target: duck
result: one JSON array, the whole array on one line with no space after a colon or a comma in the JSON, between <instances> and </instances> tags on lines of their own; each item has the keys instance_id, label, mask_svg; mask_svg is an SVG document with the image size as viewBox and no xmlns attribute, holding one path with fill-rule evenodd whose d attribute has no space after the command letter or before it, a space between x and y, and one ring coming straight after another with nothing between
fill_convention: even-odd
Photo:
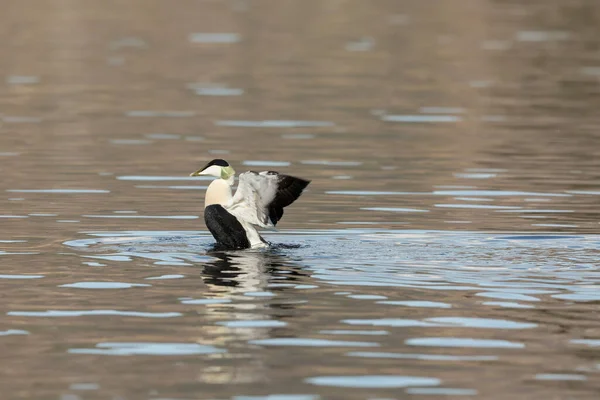
<instances>
[{"instance_id":1,"label":"duck","mask_svg":"<svg viewBox=\"0 0 600 400\"><path fill-rule=\"evenodd\" d=\"M221 250L234 250L264 248L271 246L259 233L259 229L276 230L276 226L284 214L284 209L296 201L301 195L310 182L309 180L279 173L275 171L250 171L239 174L237 188L234 194L232 188L235 182L235 171L229 163L222 159L214 159L198 170L190 174L190 176L212 176L217 178L211 182L206 191L204 205L204 221L216 242L215 248Z\"/></svg>"}]
</instances>

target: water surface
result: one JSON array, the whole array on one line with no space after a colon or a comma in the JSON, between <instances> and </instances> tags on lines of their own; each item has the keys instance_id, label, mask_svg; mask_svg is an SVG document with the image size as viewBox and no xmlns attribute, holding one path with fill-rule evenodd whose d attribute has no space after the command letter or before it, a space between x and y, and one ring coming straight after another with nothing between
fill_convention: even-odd
<instances>
[{"instance_id":1,"label":"water surface","mask_svg":"<svg viewBox=\"0 0 600 400\"><path fill-rule=\"evenodd\" d=\"M597 310L600 286L599 147L600 110L599 5L591 1L533 2L475 2L461 8L451 2L393 1L183 1L135 0L127 2L8 1L0 14L5 33L0 49L0 142L1 304L0 349L6 361L0 369L2 393L7 399L268 399L272 400L454 398L597 398L600 338ZM203 195L210 178L188 175L215 157L226 158L237 171L274 169L313 181L298 202L287 209L278 231L264 236L275 245L269 251L215 252L202 218Z\"/></svg>"}]
</instances>

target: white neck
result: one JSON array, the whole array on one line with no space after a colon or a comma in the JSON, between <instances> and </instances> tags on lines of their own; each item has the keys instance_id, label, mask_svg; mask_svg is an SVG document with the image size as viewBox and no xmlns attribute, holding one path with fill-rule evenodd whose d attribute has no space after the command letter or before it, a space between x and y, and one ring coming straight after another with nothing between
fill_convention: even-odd
<instances>
[{"instance_id":1,"label":"white neck","mask_svg":"<svg viewBox=\"0 0 600 400\"><path fill-rule=\"evenodd\" d=\"M228 180L221 179L217 179L212 182L208 187L206 191L205 200L205 208L210 205L219 204L223 206L229 202L232 198L232 191L231 187L234 182L234 176L231 176Z\"/></svg>"}]
</instances>

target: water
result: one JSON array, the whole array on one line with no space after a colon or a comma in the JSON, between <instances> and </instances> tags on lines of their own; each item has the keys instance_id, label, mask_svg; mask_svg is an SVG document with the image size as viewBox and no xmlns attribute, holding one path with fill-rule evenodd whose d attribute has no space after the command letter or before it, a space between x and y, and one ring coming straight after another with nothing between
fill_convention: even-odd
<instances>
[{"instance_id":1,"label":"water","mask_svg":"<svg viewBox=\"0 0 600 400\"><path fill-rule=\"evenodd\" d=\"M0 208L0 288L2 292L0 336L2 395L8 399L267 399L271 400L443 398L496 399L596 398L600 388L600 327L597 316L600 287L599 144L600 74L598 4L592 1L472 3L468 9L440 1L434 7L419 1L182 1L175 7L163 1L98 2L10 0L4 4L0 26L10 27L0 48ZM266 251L214 252L200 213L208 178L190 178L188 174L216 157L228 159L236 170L278 169L313 181L299 201L287 209L278 231L264 235L274 246Z\"/></svg>"}]
</instances>

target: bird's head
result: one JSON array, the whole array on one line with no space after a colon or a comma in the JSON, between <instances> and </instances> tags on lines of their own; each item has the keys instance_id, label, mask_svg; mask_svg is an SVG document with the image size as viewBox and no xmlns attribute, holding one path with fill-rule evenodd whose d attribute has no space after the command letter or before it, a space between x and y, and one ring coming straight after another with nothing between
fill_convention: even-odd
<instances>
[{"instance_id":1,"label":"bird's head","mask_svg":"<svg viewBox=\"0 0 600 400\"><path fill-rule=\"evenodd\" d=\"M235 170L230 166L228 162L222 159L214 159L207 164L202 168L190 174L190 176L201 176L203 175L208 176L212 176L223 179L227 180L235 175Z\"/></svg>"}]
</instances>

